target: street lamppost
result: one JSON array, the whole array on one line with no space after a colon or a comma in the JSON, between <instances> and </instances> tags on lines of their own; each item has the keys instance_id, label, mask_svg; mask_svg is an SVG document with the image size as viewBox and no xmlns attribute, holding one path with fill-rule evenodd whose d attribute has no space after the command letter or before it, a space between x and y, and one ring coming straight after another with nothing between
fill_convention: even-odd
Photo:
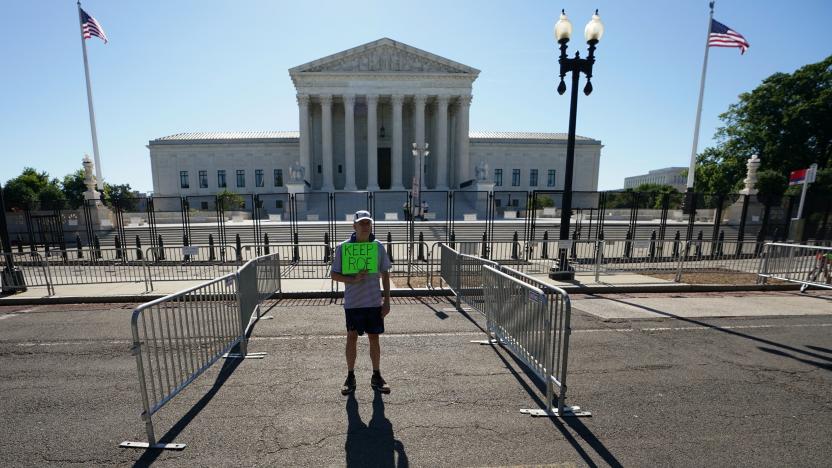
<instances>
[{"instance_id":1,"label":"street lamppost","mask_svg":"<svg viewBox=\"0 0 832 468\"><path fill-rule=\"evenodd\" d=\"M413 184L413 188L418 202L414 211L414 217L416 212L420 213L420 216L423 216L421 195L422 189L422 178L425 170L424 169L423 162L430 153L428 142L421 145L414 142L412 145L412 155L416 158L418 158L418 175L415 176ZM413 203L417 203L415 199Z\"/></svg>"},{"instance_id":2,"label":"street lamppost","mask_svg":"<svg viewBox=\"0 0 832 468\"><path fill-rule=\"evenodd\" d=\"M575 143L576 118L579 79L582 71L587 77L587 82L583 90L585 95L589 95L593 90L591 82L592 70L595 61L594 54L597 44L603 35L604 29L597 10L585 27L584 36L589 46L587 58L580 58L580 53L576 52L574 58L568 58L566 51L572 32L572 26L563 9L560 17L554 28L554 35L556 40L560 45L560 83L557 88L558 94L563 95L567 89L564 79L567 73L571 73L571 94L567 148L560 228L560 240L564 241L569 239L569 231L572 206L572 185ZM551 279L562 280L574 280L574 271L568 264L566 248L559 248L559 266L551 270L549 275Z\"/></svg>"}]
</instances>

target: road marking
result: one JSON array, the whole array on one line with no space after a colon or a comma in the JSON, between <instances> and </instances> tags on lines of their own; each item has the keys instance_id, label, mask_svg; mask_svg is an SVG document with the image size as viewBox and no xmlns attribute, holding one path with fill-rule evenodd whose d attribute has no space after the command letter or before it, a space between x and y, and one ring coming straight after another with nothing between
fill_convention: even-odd
<instances>
[{"instance_id":1,"label":"road marking","mask_svg":"<svg viewBox=\"0 0 832 468\"><path fill-rule=\"evenodd\" d=\"M5 315L0 315L0 320L2 320L18 316L20 314L3 314Z\"/></svg>"}]
</instances>

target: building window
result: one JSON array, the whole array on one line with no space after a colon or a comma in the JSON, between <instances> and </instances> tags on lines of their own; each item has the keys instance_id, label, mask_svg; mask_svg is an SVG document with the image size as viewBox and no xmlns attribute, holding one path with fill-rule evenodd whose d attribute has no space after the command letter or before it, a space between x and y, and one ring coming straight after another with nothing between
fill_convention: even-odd
<instances>
[{"instance_id":1,"label":"building window","mask_svg":"<svg viewBox=\"0 0 832 468\"><path fill-rule=\"evenodd\" d=\"M236 170L236 187L241 188L245 187L245 170Z\"/></svg>"},{"instance_id":2,"label":"building window","mask_svg":"<svg viewBox=\"0 0 832 468\"><path fill-rule=\"evenodd\" d=\"M180 187L183 188L189 188L189 182L188 171L180 171Z\"/></svg>"},{"instance_id":3,"label":"building window","mask_svg":"<svg viewBox=\"0 0 832 468\"><path fill-rule=\"evenodd\" d=\"M494 172L494 180L495 186L502 186L503 184L502 179L503 173L502 169L495 169Z\"/></svg>"},{"instance_id":4,"label":"building window","mask_svg":"<svg viewBox=\"0 0 832 468\"><path fill-rule=\"evenodd\" d=\"M227 186L226 181L226 171L224 170L218 170L217 173L217 186L220 188L224 188Z\"/></svg>"},{"instance_id":5,"label":"building window","mask_svg":"<svg viewBox=\"0 0 832 468\"><path fill-rule=\"evenodd\" d=\"M201 210L208 210L208 202L206 201L202 201L201 204Z\"/></svg>"},{"instance_id":6,"label":"building window","mask_svg":"<svg viewBox=\"0 0 832 468\"><path fill-rule=\"evenodd\" d=\"M512 186L519 186L520 184L520 169L513 169L512 172Z\"/></svg>"},{"instance_id":7,"label":"building window","mask_svg":"<svg viewBox=\"0 0 832 468\"><path fill-rule=\"evenodd\" d=\"M552 169L548 170L547 182L547 186L550 187L555 187L556 183L556 170Z\"/></svg>"},{"instance_id":8,"label":"building window","mask_svg":"<svg viewBox=\"0 0 832 468\"><path fill-rule=\"evenodd\" d=\"M199 182L200 188L206 188L208 187L207 174L207 170L200 170L199 173Z\"/></svg>"},{"instance_id":9,"label":"building window","mask_svg":"<svg viewBox=\"0 0 832 468\"><path fill-rule=\"evenodd\" d=\"M339 174L342 173L342 165L339 164L338 167L338 172Z\"/></svg>"},{"instance_id":10,"label":"building window","mask_svg":"<svg viewBox=\"0 0 832 468\"><path fill-rule=\"evenodd\" d=\"M320 174L322 173L322 167L319 163L319 165L317 165L317 173Z\"/></svg>"},{"instance_id":11,"label":"building window","mask_svg":"<svg viewBox=\"0 0 832 468\"><path fill-rule=\"evenodd\" d=\"M281 200L276 200L275 203L275 208L278 209L283 209L283 201Z\"/></svg>"},{"instance_id":12,"label":"building window","mask_svg":"<svg viewBox=\"0 0 832 468\"><path fill-rule=\"evenodd\" d=\"M282 169L274 169L274 186L277 187L281 187L284 185L283 178L283 174Z\"/></svg>"},{"instance_id":13,"label":"building window","mask_svg":"<svg viewBox=\"0 0 832 468\"><path fill-rule=\"evenodd\" d=\"M255 171L255 183L256 187L264 187L264 174L262 169L258 169L256 170Z\"/></svg>"},{"instance_id":14,"label":"building window","mask_svg":"<svg viewBox=\"0 0 832 468\"><path fill-rule=\"evenodd\" d=\"M538 169L531 169L530 171L530 175L529 184L531 187L536 187L538 184Z\"/></svg>"}]
</instances>

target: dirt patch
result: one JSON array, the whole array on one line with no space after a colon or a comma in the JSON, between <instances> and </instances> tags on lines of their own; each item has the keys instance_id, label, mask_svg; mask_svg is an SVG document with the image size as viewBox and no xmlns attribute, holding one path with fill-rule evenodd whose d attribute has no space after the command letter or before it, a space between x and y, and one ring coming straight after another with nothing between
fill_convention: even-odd
<instances>
[{"instance_id":1,"label":"dirt patch","mask_svg":"<svg viewBox=\"0 0 832 468\"><path fill-rule=\"evenodd\" d=\"M403 277L395 276L391 278L393 286L397 288L428 288L428 278L421 276L415 276L410 278L409 285L408 282L408 277ZM433 275L431 286L437 288L441 287L441 279L438 275Z\"/></svg>"},{"instance_id":2,"label":"dirt patch","mask_svg":"<svg viewBox=\"0 0 832 468\"><path fill-rule=\"evenodd\" d=\"M730 271L722 272L683 272L681 280L682 283L701 285L709 284L728 285L753 285L757 284L757 275L753 273ZM648 275L655 278L674 281L676 273L653 273ZM770 278L767 283L770 284L786 284L787 282Z\"/></svg>"}]
</instances>

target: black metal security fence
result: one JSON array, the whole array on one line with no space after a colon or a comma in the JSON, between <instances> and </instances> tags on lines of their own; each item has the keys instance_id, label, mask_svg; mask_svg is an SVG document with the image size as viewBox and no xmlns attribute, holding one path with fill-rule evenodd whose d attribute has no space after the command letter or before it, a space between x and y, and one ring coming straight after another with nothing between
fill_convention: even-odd
<instances>
[{"instance_id":1,"label":"black metal security fence","mask_svg":"<svg viewBox=\"0 0 832 468\"><path fill-rule=\"evenodd\" d=\"M214 196L156 197L103 203L91 200L72 210L37 204L7 213L11 241L17 251L68 250L91 247L143 249L151 247L199 245L252 245L256 254L269 244L302 243L325 243L331 247L351 233L351 216L357 209L369 209L375 217L377 236L390 235L393 242L515 241L531 243L558 239L563 195L562 191L520 191L498 190L490 192L460 191L423 191L416 200L407 191L267 193ZM794 197L769 198L736 194L721 195L697 194L686 201L683 193L606 192L573 192L570 240L653 240L661 242L692 241L819 241L832 239L832 199L812 195L806 198L803 222L793 223L798 201Z\"/></svg>"}]
</instances>

